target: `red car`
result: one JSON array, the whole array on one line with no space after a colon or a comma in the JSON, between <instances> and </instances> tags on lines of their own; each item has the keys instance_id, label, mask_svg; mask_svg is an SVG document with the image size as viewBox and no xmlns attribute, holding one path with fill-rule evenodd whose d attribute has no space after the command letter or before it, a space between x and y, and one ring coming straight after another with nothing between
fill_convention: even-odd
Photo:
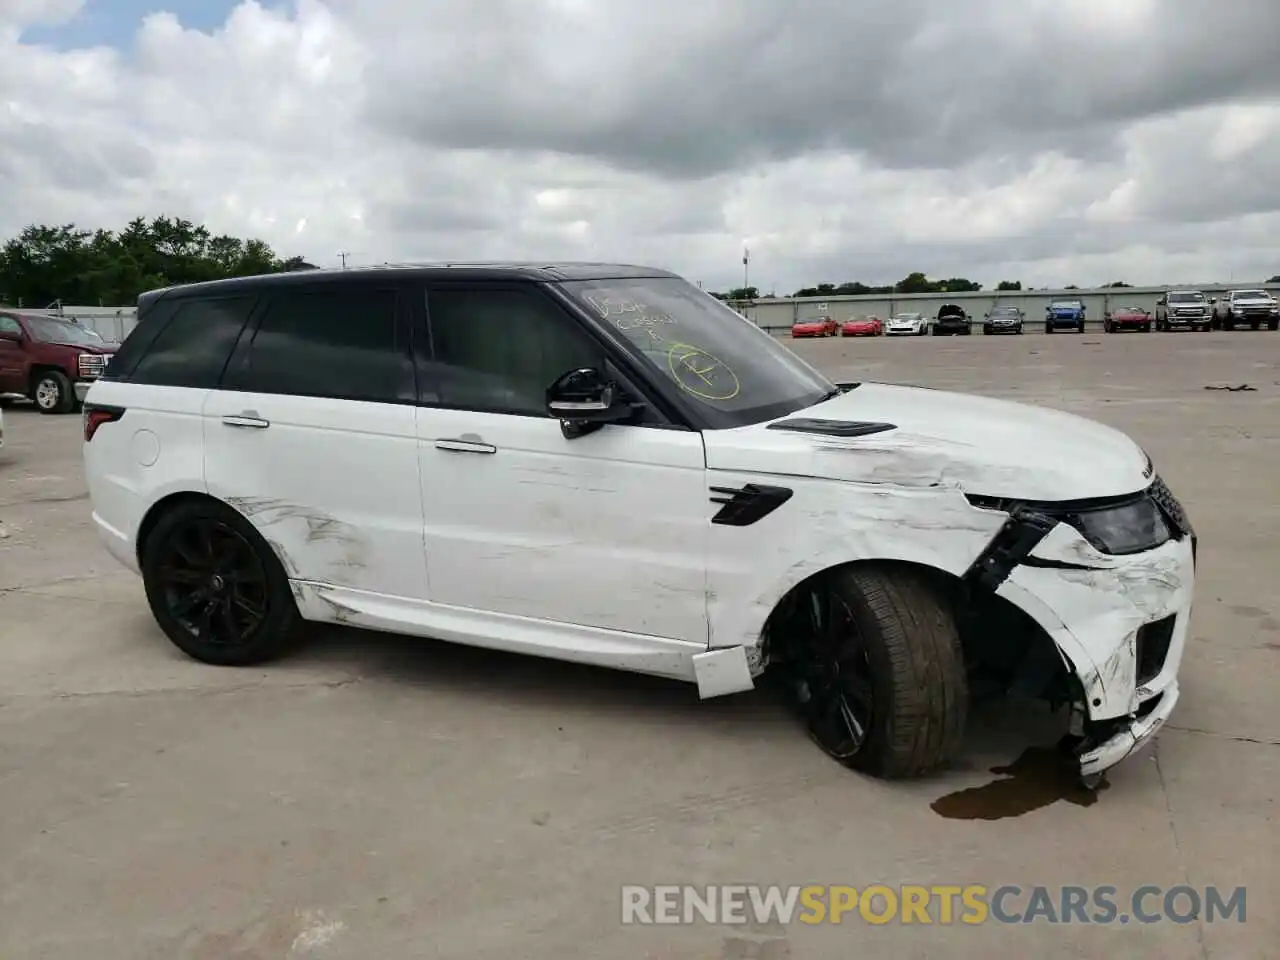
<instances>
[{"instance_id":1,"label":"red car","mask_svg":"<svg viewBox=\"0 0 1280 960\"><path fill-rule=\"evenodd\" d=\"M1152 328L1152 314L1143 308L1135 306L1116 308L1104 315L1103 327L1105 333L1115 333L1128 329L1150 332Z\"/></svg>"},{"instance_id":2,"label":"red car","mask_svg":"<svg viewBox=\"0 0 1280 960\"><path fill-rule=\"evenodd\" d=\"M832 317L821 317L817 319L798 321L794 323L791 331L793 338L808 337L822 337L833 336L838 333L838 325Z\"/></svg>"},{"instance_id":3,"label":"red car","mask_svg":"<svg viewBox=\"0 0 1280 960\"><path fill-rule=\"evenodd\" d=\"M91 384L102 375L108 361L120 345L106 341L95 332L57 316L9 310L0 311L0 395L13 394L27 396L44 414L66 414L78 410Z\"/></svg>"},{"instance_id":4,"label":"red car","mask_svg":"<svg viewBox=\"0 0 1280 960\"><path fill-rule=\"evenodd\" d=\"M850 318L842 325L841 335L845 337L854 336L880 336L883 332L883 327L881 321L872 315L859 318Z\"/></svg>"}]
</instances>

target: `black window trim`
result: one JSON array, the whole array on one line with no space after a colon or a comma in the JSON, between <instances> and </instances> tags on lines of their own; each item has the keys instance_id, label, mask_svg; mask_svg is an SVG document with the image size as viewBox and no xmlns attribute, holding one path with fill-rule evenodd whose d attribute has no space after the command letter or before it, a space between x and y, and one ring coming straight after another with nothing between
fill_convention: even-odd
<instances>
[{"instance_id":1,"label":"black window trim","mask_svg":"<svg viewBox=\"0 0 1280 960\"><path fill-rule=\"evenodd\" d=\"M293 295L326 294L355 291L365 292L374 290L393 293L395 297L395 334L400 356L412 378L410 392L416 396L421 392L421 377L415 357L414 327L410 305L412 285L401 279L376 277L339 281L328 280L312 283L271 284L263 286L257 294L257 301L224 368L216 389L230 393L257 393L265 395L320 399L402 406L417 406L415 397L374 399L344 395L330 391L320 393L272 392L248 389L236 382L238 377L242 377L263 318L268 314L271 297L281 293Z\"/></svg>"},{"instance_id":2,"label":"black window trim","mask_svg":"<svg viewBox=\"0 0 1280 960\"><path fill-rule=\"evenodd\" d=\"M482 280L425 279L420 284L420 295L415 295L415 328L420 329L419 348L415 354L419 371L419 405L426 408L464 411L522 417L535 420L552 419L545 414L533 414L526 411L479 410L464 404L450 404L440 400L430 372L434 359L429 300L433 292L458 291L498 291L523 290L541 298L602 350L606 360L617 368L623 387L647 404L661 421L632 425L659 429L698 430L682 405L673 403L670 394L610 336L604 327L596 323L553 283L519 278Z\"/></svg>"}]
</instances>

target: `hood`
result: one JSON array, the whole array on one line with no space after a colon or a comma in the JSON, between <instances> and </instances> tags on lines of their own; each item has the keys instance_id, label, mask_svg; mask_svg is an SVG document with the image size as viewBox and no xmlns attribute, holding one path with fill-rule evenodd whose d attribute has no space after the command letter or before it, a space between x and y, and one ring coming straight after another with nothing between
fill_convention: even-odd
<instances>
[{"instance_id":1,"label":"hood","mask_svg":"<svg viewBox=\"0 0 1280 960\"><path fill-rule=\"evenodd\" d=\"M1075 316L1079 314L1082 308L1078 307L1059 306L1049 308L1054 316Z\"/></svg>"},{"instance_id":2,"label":"hood","mask_svg":"<svg viewBox=\"0 0 1280 960\"><path fill-rule=\"evenodd\" d=\"M945 304L939 308L937 315L938 320L950 317L955 318L964 318L965 312L962 307L952 304Z\"/></svg>"},{"instance_id":3,"label":"hood","mask_svg":"<svg viewBox=\"0 0 1280 960\"><path fill-rule=\"evenodd\" d=\"M810 418L894 424L896 429L854 437L838 437L770 428L770 423L704 433L709 468L748 473L801 476L922 488L951 485L973 495L1052 501L1123 495L1144 489L1150 482L1146 455L1129 437L1113 428L1067 413L1009 401L925 388L868 383L781 420Z\"/></svg>"},{"instance_id":4,"label":"hood","mask_svg":"<svg viewBox=\"0 0 1280 960\"><path fill-rule=\"evenodd\" d=\"M1260 305L1269 305L1275 302L1274 298L1270 297L1236 297L1231 302L1235 304Z\"/></svg>"},{"instance_id":5,"label":"hood","mask_svg":"<svg viewBox=\"0 0 1280 960\"><path fill-rule=\"evenodd\" d=\"M68 343L56 341L44 341L50 345L66 347L96 355L109 355L117 352L121 344L105 341L93 344L77 343Z\"/></svg>"}]
</instances>

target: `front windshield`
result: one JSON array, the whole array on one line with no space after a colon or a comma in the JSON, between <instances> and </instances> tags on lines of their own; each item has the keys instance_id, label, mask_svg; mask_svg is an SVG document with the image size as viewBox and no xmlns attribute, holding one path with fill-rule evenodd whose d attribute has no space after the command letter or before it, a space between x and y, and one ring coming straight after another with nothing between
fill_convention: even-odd
<instances>
[{"instance_id":1,"label":"front windshield","mask_svg":"<svg viewBox=\"0 0 1280 960\"><path fill-rule=\"evenodd\" d=\"M913 322L921 318L923 314L915 313L908 313L904 314L898 314L892 319L899 321Z\"/></svg>"},{"instance_id":2,"label":"front windshield","mask_svg":"<svg viewBox=\"0 0 1280 960\"><path fill-rule=\"evenodd\" d=\"M1081 306L1080 301L1053 301L1051 304L1051 308L1058 309L1077 309Z\"/></svg>"},{"instance_id":3,"label":"front windshield","mask_svg":"<svg viewBox=\"0 0 1280 960\"><path fill-rule=\"evenodd\" d=\"M992 315L1017 315L1017 308L1011 307L997 307L992 309Z\"/></svg>"},{"instance_id":4,"label":"front windshield","mask_svg":"<svg viewBox=\"0 0 1280 960\"><path fill-rule=\"evenodd\" d=\"M1169 303L1201 303L1206 299L1202 293L1174 293L1169 295Z\"/></svg>"},{"instance_id":5,"label":"front windshield","mask_svg":"<svg viewBox=\"0 0 1280 960\"><path fill-rule=\"evenodd\" d=\"M68 321L47 317L27 317L27 323L35 339L45 342L78 345L100 346L105 341L95 332Z\"/></svg>"},{"instance_id":6,"label":"front windshield","mask_svg":"<svg viewBox=\"0 0 1280 960\"><path fill-rule=\"evenodd\" d=\"M1243 291L1237 291L1234 295L1236 299L1266 299L1270 296L1265 290L1245 290Z\"/></svg>"},{"instance_id":7,"label":"front windshield","mask_svg":"<svg viewBox=\"0 0 1280 960\"><path fill-rule=\"evenodd\" d=\"M630 278L564 282L559 286L598 319L620 332L628 345L654 369L677 386L713 428L745 425L783 416L816 403L837 389L833 383L756 325L689 282L678 278Z\"/></svg>"}]
</instances>

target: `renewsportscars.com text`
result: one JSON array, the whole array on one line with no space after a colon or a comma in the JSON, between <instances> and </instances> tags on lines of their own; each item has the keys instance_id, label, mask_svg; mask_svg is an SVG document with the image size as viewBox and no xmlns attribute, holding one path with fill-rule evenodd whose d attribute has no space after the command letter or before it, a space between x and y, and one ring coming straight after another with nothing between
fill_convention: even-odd
<instances>
[{"instance_id":1,"label":"renewsportscars.com text","mask_svg":"<svg viewBox=\"0 0 1280 960\"><path fill-rule=\"evenodd\" d=\"M1124 894L1114 886L924 885L872 885L860 888L838 885L770 886L748 885L687 885L627 886L622 889L622 923L627 924L792 924L838 924L844 922L919 924L1118 924L1139 923L1246 922L1246 888L1232 888L1144 885Z\"/></svg>"}]
</instances>

